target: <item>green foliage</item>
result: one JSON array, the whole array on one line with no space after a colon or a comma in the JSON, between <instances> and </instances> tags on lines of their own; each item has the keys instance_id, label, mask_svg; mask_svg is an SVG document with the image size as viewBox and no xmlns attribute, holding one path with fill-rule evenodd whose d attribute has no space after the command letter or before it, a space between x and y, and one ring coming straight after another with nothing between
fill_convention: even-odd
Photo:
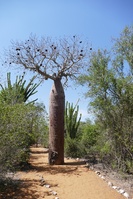
<instances>
[{"instance_id":1,"label":"green foliage","mask_svg":"<svg viewBox=\"0 0 133 199\"><path fill-rule=\"evenodd\" d=\"M14 104L18 103L27 102L30 96L34 95L37 91L36 90L35 92L36 88L41 84L33 83L36 77L37 76L33 76L33 77L26 86L26 80L24 80L24 73L22 76L16 77L16 80L14 84L12 84L11 79L11 73L7 73L7 87L2 87L4 86L0 84L1 90L0 95L0 99L5 103L14 105ZM37 100L38 99L36 99L29 103L31 103Z\"/></svg>"},{"instance_id":2,"label":"green foliage","mask_svg":"<svg viewBox=\"0 0 133 199\"><path fill-rule=\"evenodd\" d=\"M75 158L79 157L77 158L82 157L83 157L85 153L85 151L83 145L76 139L72 139L69 137L68 136L65 140L65 155L68 157Z\"/></svg>"},{"instance_id":3,"label":"green foliage","mask_svg":"<svg viewBox=\"0 0 133 199\"><path fill-rule=\"evenodd\" d=\"M81 115L81 113L78 119L79 105L78 107L76 103L75 107L74 105L67 102L66 104L65 115L65 125L66 129L65 146L65 155L71 157L81 157L81 156L83 153L83 147L81 145L79 140L78 139L78 130L80 125Z\"/></svg>"},{"instance_id":4,"label":"green foliage","mask_svg":"<svg viewBox=\"0 0 133 199\"><path fill-rule=\"evenodd\" d=\"M113 168L114 166L118 169L123 171L130 172L131 170L131 166L133 163L133 149L132 145L133 141L133 130L132 132L133 124L133 77L132 73L133 65L133 26L129 27L126 27L118 39L115 40L115 44L113 48L113 55L105 50L99 50L91 54L90 61L90 66L88 69L88 74L81 75L79 78L79 83L83 85L87 85L88 91L86 94L87 97L91 98L91 102L90 104L94 112L96 117L96 121L99 125L101 134L100 136L101 140L97 141L96 144L99 147L101 154L106 154L106 153L110 155L110 165L113 161ZM104 145L102 140L104 140Z\"/></svg>"},{"instance_id":5,"label":"green foliage","mask_svg":"<svg viewBox=\"0 0 133 199\"><path fill-rule=\"evenodd\" d=\"M97 138L98 140L99 131L98 133L98 128L95 124L85 123L85 124L82 128L82 137L81 141L84 146L85 147L87 151L91 150L91 149L95 144L96 146Z\"/></svg>"},{"instance_id":6,"label":"green foliage","mask_svg":"<svg viewBox=\"0 0 133 199\"><path fill-rule=\"evenodd\" d=\"M120 37L115 40L114 50L117 55L116 59L114 60L115 62L115 67L119 70L117 71L121 72L123 71L123 67L125 67L125 61L129 64L131 72L132 72L133 68L133 53L132 55L133 49L133 25L129 26L126 26L120 35Z\"/></svg>"},{"instance_id":7,"label":"green foliage","mask_svg":"<svg viewBox=\"0 0 133 199\"><path fill-rule=\"evenodd\" d=\"M41 103L37 103L33 106L35 106L35 109L32 111L31 116L32 117L31 128L33 139L33 144L41 144L43 146L47 147L48 145L48 122L47 113L45 109L45 106Z\"/></svg>"},{"instance_id":8,"label":"green foliage","mask_svg":"<svg viewBox=\"0 0 133 199\"><path fill-rule=\"evenodd\" d=\"M65 119L66 135L68 136L72 139L75 139L77 134L80 123L81 117L81 113L78 119L78 116L79 106L75 105L76 106L72 106L74 105L67 102L66 103L65 115Z\"/></svg>"},{"instance_id":9,"label":"green foliage","mask_svg":"<svg viewBox=\"0 0 133 199\"><path fill-rule=\"evenodd\" d=\"M27 162L27 161L29 157L29 149L32 143L38 142L38 138L43 134L47 133L46 119L45 115L41 114L42 110L37 109L39 107L32 104L26 105L24 103L18 104L18 103L13 106L11 105L4 104L0 101L0 121L1 125L0 130L0 167L1 175L3 175L7 172L10 171L14 171L16 170L16 166L23 162L23 163ZM44 118L40 123L40 116Z\"/></svg>"},{"instance_id":10,"label":"green foliage","mask_svg":"<svg viewBox=\"0 0 133 199\"><path fill-rule=\"evenodd\" d=\"M45 107L39 104L32 104L37 100L33 100L31 103L26 103L30 96L36 93L35 89L40 85L33 83L35 75L26 86L26 80L24 80L24 75L22 76L16 77L16 81L13 85L11 82L11 74L7 72L7 87L4 88L1 84L0 101L0 121L1 125L0 130L0 167L1 175L4 175L8 171L15 171L16 167L22 163L27 163L29 156L29 149L31 144L38 143L44 144L46 141L45 136L47 133L47 124Z\"/></svg>"}]
</instances>

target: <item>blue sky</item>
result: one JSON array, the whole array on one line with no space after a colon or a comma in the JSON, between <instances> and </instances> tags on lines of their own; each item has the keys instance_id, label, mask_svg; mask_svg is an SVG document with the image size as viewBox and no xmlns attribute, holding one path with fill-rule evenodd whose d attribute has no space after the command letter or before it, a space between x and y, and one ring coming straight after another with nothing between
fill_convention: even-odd
<instances>
[{"instance_id":1,"label":"blue sky","mask_svg":"<svg viewBox=\"0 0 133 199\"><path fill-rule=\"evenodd\" d=\"M27 39L32 32L38 36L46 36L57 37L78 35L88 40L94 50L100 48L104 48L109 49L112 45L112 38L119 37L120 33L126 25L133 25L133 0L11 0L0 0L0 54L2 54L4 48L8 49L10 45L11 40L19 40L19 41ZM85 90L85 88L78 87L72 84L66 91L66 101L76 103L78 99L80 99L79 103L80 111L83 115L82 120L91 116L87 112L88 99L84 99L83 94L82 94ZM48 112L49 96L50 90L53 82L49 80L44 82L39 88L36 97L38 98L39 102L43 102L46 106ZM16 72L11 69L3 68L1 62L1 72L0 79L2 83L5 82L6 73L11 70L12 76L16 77L17 72ZM31 73L27 73L27 78L31 77Z\"/></svg>"}]
</instances>

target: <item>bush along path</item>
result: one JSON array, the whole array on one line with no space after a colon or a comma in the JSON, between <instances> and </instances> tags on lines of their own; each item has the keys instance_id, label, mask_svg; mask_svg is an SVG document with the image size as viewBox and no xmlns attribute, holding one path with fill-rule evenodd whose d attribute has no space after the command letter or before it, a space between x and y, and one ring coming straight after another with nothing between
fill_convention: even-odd
<instances>
[{"instance_id":1,"label":"bush along path","mask_svg":"<svg viewBox=\"0 0 133 199\"><path fill-rule=\"evenodd\" d=\"M94 171L92 167L91 169L88 164L85 164L85 162L78 159L74 160L75 159L65 159L65 165L48 165L48 150L43 148L33 148L32 146L31 151L30 162L31 166L26 169L26 170L16 173L14 177L14 183L12 183L12 186L7 185L7 189L3 189L0 194L0 199L44 199L42 198L49 199L82 199L80 198L87 199L122 199L127 198L132 199L133 195L131 195L124 190L113 183L107 179L105 173L104 176L100 170Z\"/></svg>"}]
</instances>

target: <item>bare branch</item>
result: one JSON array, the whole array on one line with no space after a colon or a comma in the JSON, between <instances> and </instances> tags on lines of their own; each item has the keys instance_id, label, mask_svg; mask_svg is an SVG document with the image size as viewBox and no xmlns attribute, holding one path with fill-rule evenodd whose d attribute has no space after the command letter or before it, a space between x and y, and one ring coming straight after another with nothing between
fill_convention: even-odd
<instances>
[{"instance_id":1,"label":"bare branch","mask_svg":"<svg viewBox=\"0 0 133 199\"><path fill-rule=\"evenodd\" d=\"M54 80L58 78L62 79L64 76L67 82L68 78L68 77L73 78L75 78L86 66L87 60L89 57L89 46L87 43L83 43L78 37L74 36L71 38L64 38L57 41L52 40L48 37L39 39L35 36L31 35L28 40L27 40L23 42L12 42L11 47L7 53L7 57L8 63L15 65L19 65L26 69L33 70L31 71L36 72L45 78L48 79L48 78Z\"/></svg>"}]
</instances>

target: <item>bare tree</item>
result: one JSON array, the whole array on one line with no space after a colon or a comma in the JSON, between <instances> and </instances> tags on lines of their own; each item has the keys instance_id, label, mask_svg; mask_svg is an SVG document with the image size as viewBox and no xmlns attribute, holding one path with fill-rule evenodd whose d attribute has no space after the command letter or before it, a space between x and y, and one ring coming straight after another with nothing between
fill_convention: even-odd
<instances>
[{"instance_id":1,"label":"bare tree","mask_svg":"<svg viewBox=\"0 0 133 199\"><path fill-rule=\"evenodd\" d=\"M64 120L65 98L64 89L62 84L67 84L68 78L73 79L84 70L87 63L87 59L89 56L89 51L88 44L81 41L76 35L71 38L65 38L53 41L52 39L48 37L39 39L35 36L31 35L27 41L21 42L12 42L11 47L7 55L7 63L14 66L14 64L37 73L42 76L45 80L50 79L54 82L50 95L50 112L49 110L50 115L49 134L49 164L54 164L58 165L64 163Z\"/></svg>"}]
</instances>

